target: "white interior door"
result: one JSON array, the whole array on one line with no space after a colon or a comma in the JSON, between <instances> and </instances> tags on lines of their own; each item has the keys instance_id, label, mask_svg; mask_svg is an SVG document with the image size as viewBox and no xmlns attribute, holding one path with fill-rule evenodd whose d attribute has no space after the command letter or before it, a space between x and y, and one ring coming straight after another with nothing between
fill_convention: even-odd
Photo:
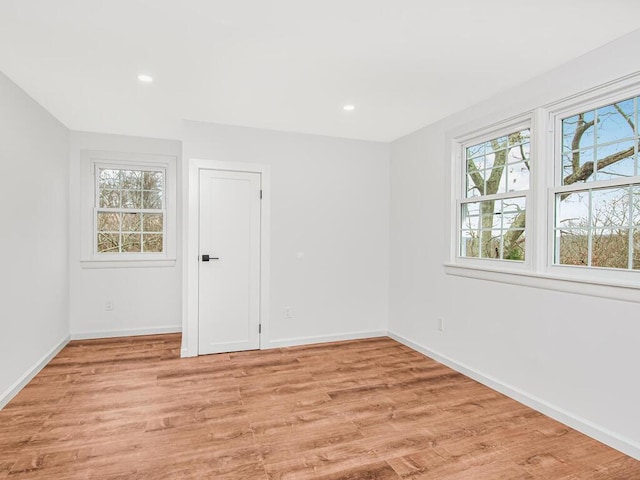
<instances>
[{"instance_id":1,"label":"white interior door","mask_svg":"<svg viewBox=\"0 0 640 480\"><path fill-rule=\"evenodd\" d=\"M260 347L259 329L260 325L260 217L261 177L260 173L235 172L212 170L200 170L199 229L199 285L198 338L199 354L204 354L255 349Z\"/></svg>"}]
</instances>

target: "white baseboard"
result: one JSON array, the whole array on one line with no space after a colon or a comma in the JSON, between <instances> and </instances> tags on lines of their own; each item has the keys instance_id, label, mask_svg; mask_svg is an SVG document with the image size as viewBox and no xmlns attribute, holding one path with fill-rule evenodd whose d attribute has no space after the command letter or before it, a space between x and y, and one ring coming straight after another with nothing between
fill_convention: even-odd
<instances>
[{"instance_id":1,"label":"white baseboard","mask_svg":"<svg viewBox=\"0 0 640 480\"><path fill-rule=\"evenodd\" d=\"M388 336L409 347L473 379L515 400L605 444L640 461L640 444L628 438L622 436L590 421L575 415L546 401L517 388L504 383L492 377L430 349L415 343L393 332L388 332Z\"/></svg>"},{"instance_id":2,"label":"white baseboard","mask_svg":"<svg viewBox=\"0 0 640 480\"><path fill-rule=\"evenodd\" d=\"M353 332L343 334L319 336L300 337L281 339L271 340L261 346L262 349L266 349L284 347L305 345L340 341L364 339L385 336L387 336L387 330L379 330L381 331Z\"/></svg>"},{"instance_id":3,"label":"white baseboard","mask_svg":"<svg viewBox=\"0 0 640 480\"><path fill-rule=\"evenodd\" d=\"M181 326L173 326L169 327L152 327L140 329L131 329L107 331L81 332L71 333L71 340L80 340L93 339L108 338L134 336L151 335L174 333L180 333L182 330Z\"/></svg>"},{"instance_id":4,"label":"white baseboard","mask_svg":"<svg viewBox=\"0 0 640 480\"><path fill-rule=\"evenodd\" d=\"M5 391L0 396L0 410L6 406L49 362L67 345L70 340L70 336L68 336L57 344Z\"/></svg>"}]
</instances>

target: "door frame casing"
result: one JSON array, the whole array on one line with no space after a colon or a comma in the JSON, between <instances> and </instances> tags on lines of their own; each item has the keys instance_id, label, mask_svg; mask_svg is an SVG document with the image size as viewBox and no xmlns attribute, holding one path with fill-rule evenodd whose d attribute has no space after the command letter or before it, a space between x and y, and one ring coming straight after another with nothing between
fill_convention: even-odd
<instances>
[{"instance_id":1,"label":"door frame casing","mask_svg":"<svg viewBox=\"0 0 640 480\"><path fill-rule=\"evenodd\" d=\"M269 339L269 275L270 201L270 167L266 165L192 158L188 160L186 184L183 208L183 302L182 337L181 357L189 357L198 356L198 343L199 277L198 273L199 263L199 226L200 170L214 170L232 172L257 173L261 175L262 197L260 219L260 292L259 311L261 328L260 345L261 350L269 342L262 339Z\"/></svg>"}]
</instances>

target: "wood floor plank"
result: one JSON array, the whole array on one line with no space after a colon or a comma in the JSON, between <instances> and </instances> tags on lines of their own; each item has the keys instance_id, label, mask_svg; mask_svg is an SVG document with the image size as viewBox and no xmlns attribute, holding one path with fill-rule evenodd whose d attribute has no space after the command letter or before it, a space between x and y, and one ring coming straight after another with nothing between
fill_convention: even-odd
<instances>
[{"instance_id":1,"label":"wood floor plank","mask_svg":"<svg viewBox=\"0 0 640 480\"><path fill-rule=\"evenodd\" d=\"M0 480L98 480L197 480L210 478L241 480L310 479L333 480L465 479L640 480L640 463L500 394L388 338L379 338L180 359L180 335L171 334L70 342L0 413Z\"/></svg>"}]
</instances>

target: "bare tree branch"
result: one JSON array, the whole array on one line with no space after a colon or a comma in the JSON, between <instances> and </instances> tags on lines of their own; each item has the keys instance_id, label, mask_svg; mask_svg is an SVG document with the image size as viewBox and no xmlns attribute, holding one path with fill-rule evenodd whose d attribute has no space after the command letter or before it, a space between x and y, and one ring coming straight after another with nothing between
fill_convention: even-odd
<instances>
[{"instance_id":1,"label":"bare tree branch","mask_svg":"<svg viewBox=\"0 0 640 480\"><path fill-rule=\"evenodd\" d=\"M594 161L585 162L585 163L572 173L564 178L564 184L567 185L587 180L594 172ZM597 165L598 171L625 158L632 156L635 150L634 146L627 149L610 155L598 161Z\"/></svg>"},{"instance_id":2,"label":"bare tree branch","mask_svg":"<svg viewBox=\"0 0 640 480\"><path fill-rule=\"evenodd\" d=\"M578 117L578 122L575 133L572 140L572 147L573 152L572 157L572 168L574 173L580 169L580 154L579 150L580 144L581 139L585 132L594 125L594 121L586 122L584 120L584 114L580 113Z\"/></svg>"},{"instance_id":3,"label":"bare tree branch","mask_svg":"<svg viewBox=\"0 0 640 480\"><path fill-rule=\"evenodd\" d=\"M485 194L484 189L484 180L482 176L479 172L475 164L472 159L467 159L467 171L473 182L475 187L479 190L481 196Z\"/></svg>"},{"instance_id":4,"label":"bare tree branch","mask_svg":"<svg viewBox=\"0 0 640 480\"><path fill-rule=\"evenodd\" d=\"M631 128L632 132L635 132L635 126L632 120L620 107L618 103L612 105L614 106L614 107L627 122Z\"/></svg>"}]
</instances>

